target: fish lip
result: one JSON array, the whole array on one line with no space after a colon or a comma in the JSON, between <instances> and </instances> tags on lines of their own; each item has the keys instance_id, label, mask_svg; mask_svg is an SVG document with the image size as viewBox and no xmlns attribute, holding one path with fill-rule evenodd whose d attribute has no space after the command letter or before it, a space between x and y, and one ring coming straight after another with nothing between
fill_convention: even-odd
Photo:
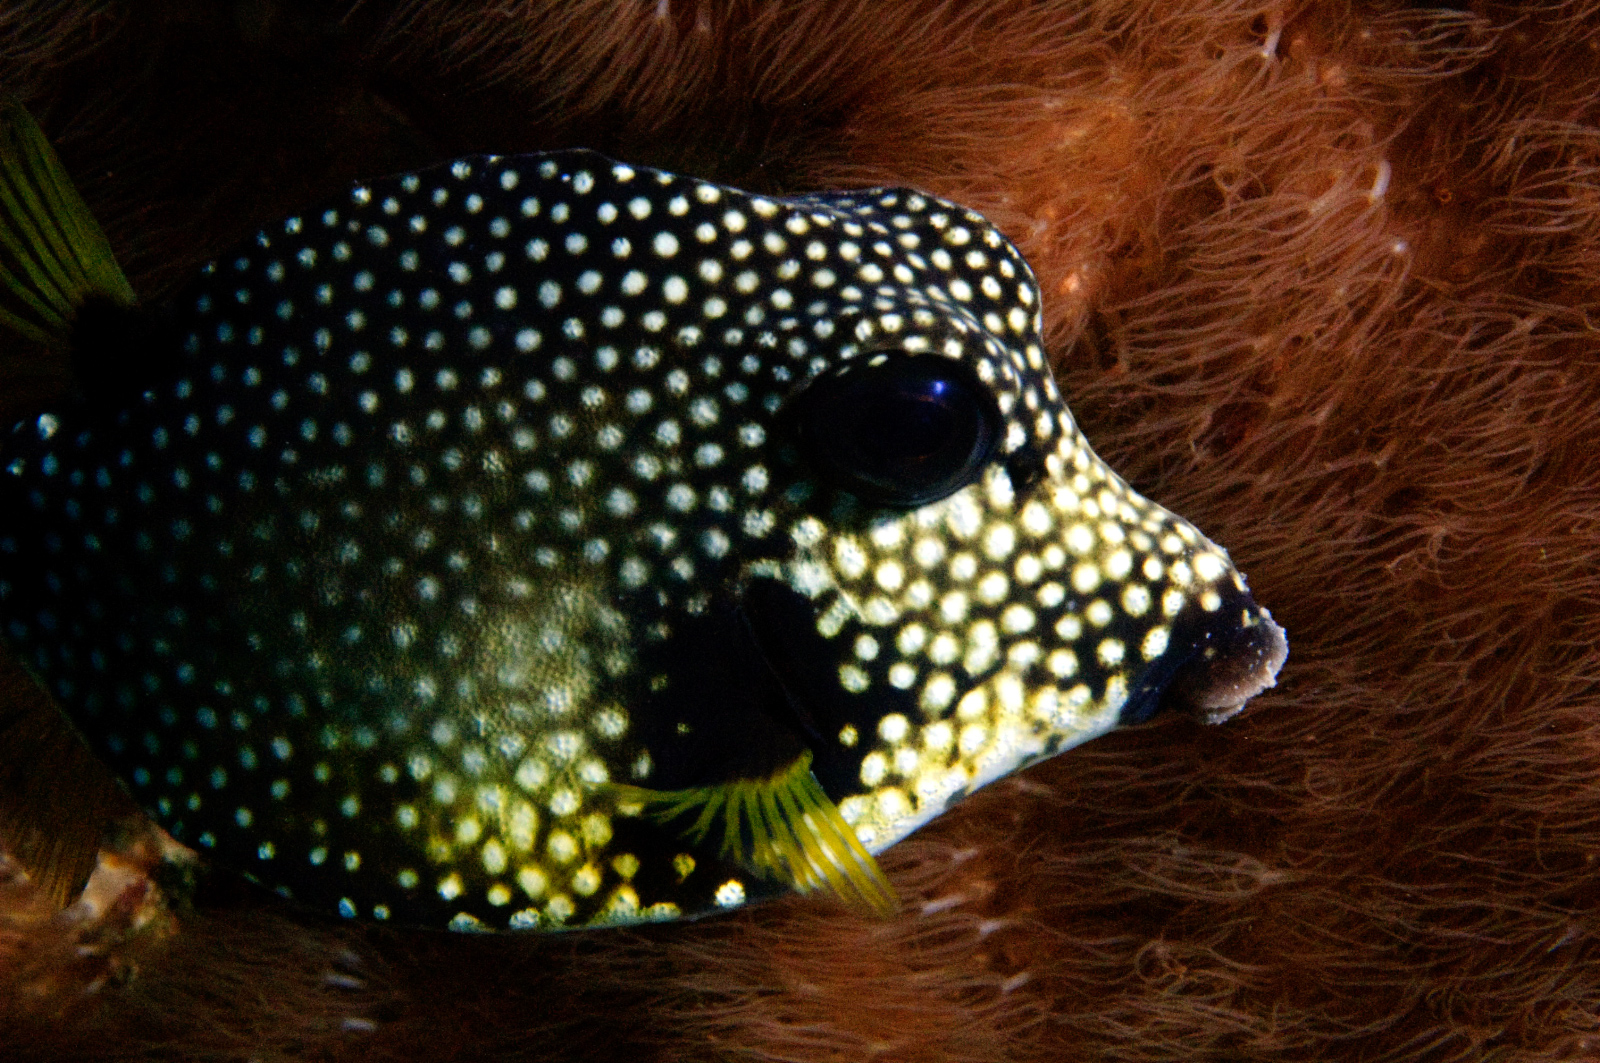
<instances>
[{"instance_id":1,"label":"fish lip","mask_svg":"<svg viewBox=\"0 0 1600 1063\"><path fill-rule=\"evenodd\" d=\"M1256 606L1253 622L1222 635L1218 644L1194 655L1178 669L1168 687L1168 696L1199 722L1210 725L1220 724L1238 714L1253 697L1277 685L1277 677L1288 657L1288 644L1284 628L1276 623L1267 608Z\"/></svg>"}]
</instances>

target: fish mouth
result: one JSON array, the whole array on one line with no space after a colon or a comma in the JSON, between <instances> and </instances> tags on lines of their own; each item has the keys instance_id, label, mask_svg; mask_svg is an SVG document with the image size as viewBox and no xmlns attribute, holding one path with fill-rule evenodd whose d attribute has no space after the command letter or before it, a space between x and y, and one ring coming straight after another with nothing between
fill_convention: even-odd
<instances>
[{"instance_id":1,"label":"fish mouth","mask_svg":"<svg viewBox=\"0 0 1600 1063\"><path fill-rule=\"evenodd\" d=\"M1277 677L1289 654L1285 630L1274 621L1269 611L1257 605L1255 613L1247 613L1241 626L1226 629L1214 636L1177 670L1167 688L1166 697L1204 724L1220 724L1240 712L1251 698L1276 685Z\"/></svg>"}]
</instances>

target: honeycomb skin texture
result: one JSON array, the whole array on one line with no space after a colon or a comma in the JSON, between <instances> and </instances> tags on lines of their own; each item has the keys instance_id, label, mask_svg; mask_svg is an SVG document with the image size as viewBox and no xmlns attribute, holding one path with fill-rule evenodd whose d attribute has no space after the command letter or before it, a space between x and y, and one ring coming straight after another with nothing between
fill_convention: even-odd
<instances>
[{"instance_id":1,"label":"honeycomb skin texture","mask_svg":"<svg viewBox=\"0 0 1600 1063\"><path fill-rule=\"evenodd\" d=\"M124 829L75 908L55 916L15 870L0 869L0 997L21 1058L876 1060L1559 1060L1593 1055L1599 1042L1592 854L1598 845L1591 545L1600 504L1592 454L1600 147L1595 132L1600 16L1573 4L1482 5L1469 14L1370 5L1134 4L363 4L349 12L263 0L222 6L175 0L155 8L4 3L4 84L40 117L142 296L158 297L239 237L356 179L480 151L536 151L575 145L768 194L877 185L918 187L981 212L1022 249L1041 283L1046 349L1084 436L1132 486L1222 542L1295 641L1279 686L1221 729L1173 715L1079 748L988 788L882 856L904 908L886 923L801 897L702 923L552 940L486 940L336 927L215 881L187 904L138 882L160 840ZM61 394L66 363L15 345L0 353L0 411L8 423ZM10 685L7 713L34 705L24 685Z\"/></svg>"}]
</instances>

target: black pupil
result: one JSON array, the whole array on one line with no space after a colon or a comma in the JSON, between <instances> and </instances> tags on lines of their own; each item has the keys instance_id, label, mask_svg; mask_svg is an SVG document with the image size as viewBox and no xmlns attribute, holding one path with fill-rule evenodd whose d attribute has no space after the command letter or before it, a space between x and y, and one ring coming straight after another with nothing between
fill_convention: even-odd
<instances>
[{"instance_id":1,"label":"black pupil","mask_svg":"<svg viewBox=\"0 0 1600 1063\"><path fill-rule=\"evenodd\" d=\"M925 462L938 457L942 451L961 441L959 437L966 435L960 412L952 407L952 387L947 380L928 381L921 393L912 389L884 391L866 396L859 412L861 419L855 427L856 446L861 457L868 461L888 464Z\"/></svg>"},{"instance_id":2,"label":"black pupil","mask_svg":"<svg viewBox=\"0 0 1600 1063\"><path fill-rule=\"evenodd\" d=\"M943 498L973 480L993 449L998 418L988 391L959 363L935 355L915 356L896 353L867 364L851 364L832 377L820 378L800 397L799 440L806 457L823 477L871 502L890 505L920 505Z\"/></svg>"}]
</instances>

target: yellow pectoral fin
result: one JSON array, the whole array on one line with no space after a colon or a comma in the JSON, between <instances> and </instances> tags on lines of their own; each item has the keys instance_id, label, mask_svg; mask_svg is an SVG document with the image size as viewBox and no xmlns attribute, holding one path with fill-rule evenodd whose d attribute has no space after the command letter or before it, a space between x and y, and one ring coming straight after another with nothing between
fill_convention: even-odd
<instances>
[{"instance_id":1,"label":"yellow pectoral fin","mask_svg":"<svg viewBox=\"0 0 1600 1063\"><path fill-rule=\"evenodd\" d=\"M616 788L622 799L640 804L658 822L666 823L694 814L695 819L682 835L695 844L703 842L721 820L720 854L800 892L828 890L850 906L883 914L893 913L899 901L873 856L867 852L810 770L811 754L807 751L787 767L764 779L742 779L711 786L667 792L623 785Z\"/></svg>"},{"instance_id":2,"label":"yellow pectoral fin","mask_svg":"<svg viewBox=\"0 0 1600 1063\"><path fill-rule=\"evenodd\" d=\"M120 306L132 306L136 299L104 236L41 130L20 103L0 100L0 324L41 343L66 344L74 314L88 299L100 297Z\"/></svg>"}]
</instances>

